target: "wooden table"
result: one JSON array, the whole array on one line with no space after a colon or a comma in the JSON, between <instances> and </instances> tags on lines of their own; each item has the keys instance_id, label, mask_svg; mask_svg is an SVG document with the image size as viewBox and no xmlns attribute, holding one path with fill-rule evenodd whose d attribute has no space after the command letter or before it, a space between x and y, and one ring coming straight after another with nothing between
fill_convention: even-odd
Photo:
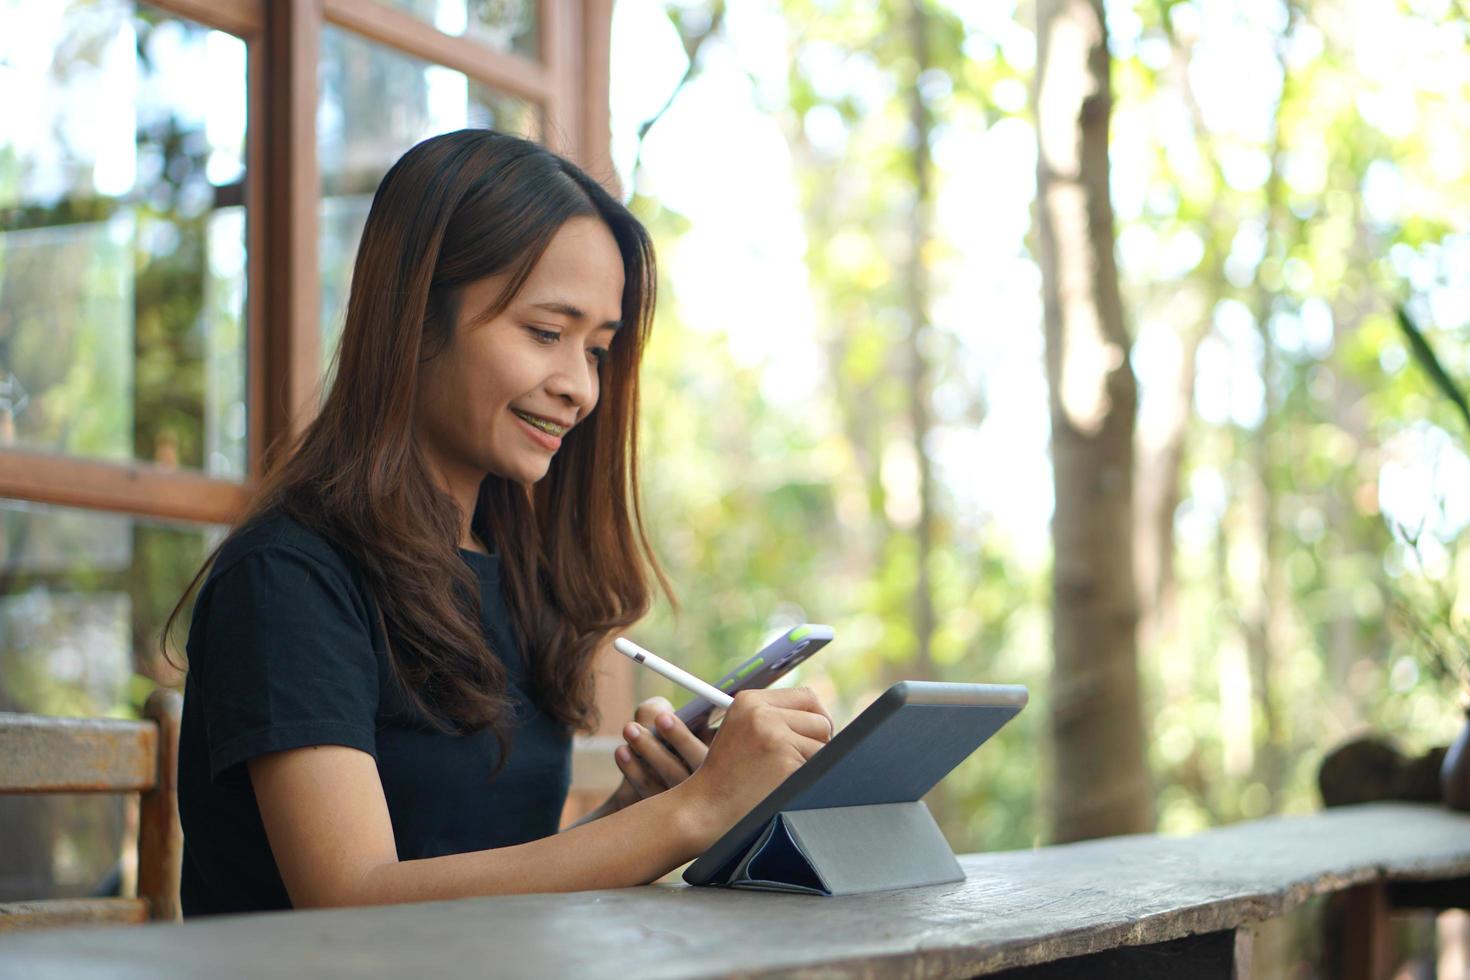
<instances>
[{"instance_id":1,"label":"wooden table","mask_svg":"<svg viewBox=\"0 0 1470 980\"><path fill-rule=\"evenodd\" d=\"M666 886L571 894L489 898L389 907L262 914L170 925L58 930L0 937L0 978L71 980L100 976L133 978L286 976L427 978L452 977L966 977L1029 966L1009 976L1142 976L1156 965L1163 976L1248 977L1250 925L1292 909L1314 895L1351 889L1378 896L1389 882L1463 883L1470 879L1470 816L1418 804L1372 804L1306 816L1265 819L1185 837L1135 836L1024 851L963 856L968 881L959 884L836 899Z\"/></svg>"}]
</instances>

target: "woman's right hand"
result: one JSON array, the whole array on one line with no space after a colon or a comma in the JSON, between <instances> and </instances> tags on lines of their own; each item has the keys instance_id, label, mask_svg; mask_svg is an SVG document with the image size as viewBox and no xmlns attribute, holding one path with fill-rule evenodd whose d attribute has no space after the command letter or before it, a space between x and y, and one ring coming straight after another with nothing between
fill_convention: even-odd
<instances>
[{"instance_id":1,"label":"woman's right hand","mask_svg":"<svg viewBox=\"0 0 1470 980\"><path fill-rule=\"evenodd\" d=\"M699 850L706 849L832 738L833 721L810 689L799 688L742 691L737 693L701 766L679 788L695 810L693 824Z\"/></svg>"}]
</instances>

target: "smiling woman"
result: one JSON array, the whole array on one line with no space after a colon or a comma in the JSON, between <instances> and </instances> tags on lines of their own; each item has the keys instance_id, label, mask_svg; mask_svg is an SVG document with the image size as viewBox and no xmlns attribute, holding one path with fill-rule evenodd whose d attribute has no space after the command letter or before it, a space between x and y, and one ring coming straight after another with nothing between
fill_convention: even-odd
<instances>
[{"instance_id":1,"label":"smiling woman","mask_svg":"<svg viewBox=\"0 0 1470 980\"><path fill-rule=\"evenodd\" d=\"M600 392L600 373L621 320L624 273L617 241L602 221L582 216L571 218L554 235L510 307L502 302L510 275L498 274L467 285L460 296L453 357L437 356L423 368L424 392L416 413L431 461L453 486L455 474L463 474L456 496L462 500L462 513L471 514L481 475L491 470L530 484L544 477L565 436L596 408ZM476 547L468 525L459 541L463 547ZM603 311L593 318L583 309Z\"/></svg>"},{"instance_id":2,"label":"smiling woman","mask_svg":"<svg viewBox=\"0 0 1470 980\"><path fill-rule=\"evenodd\" d=\"M593 727L594 654L646 612L656 570L637 505L637 372L654 305L654 259L646 232L627 210L577 167L534 143L488 130L462 130L420 142L389 170L374 196L357 256L335 379L319 416L262 482L245 517L197 575L179 759L179 802L185 837L182 899L186 915L298 906L384 903L520 891L555 891L646 883L694 857L830 737L830 720L808 691L753 692L733 705L715 743L707 748L665 708L644 706L618 759L625 784L580 826L556 833L569 782L571 729Z\"/></svg>"}]
</instances>

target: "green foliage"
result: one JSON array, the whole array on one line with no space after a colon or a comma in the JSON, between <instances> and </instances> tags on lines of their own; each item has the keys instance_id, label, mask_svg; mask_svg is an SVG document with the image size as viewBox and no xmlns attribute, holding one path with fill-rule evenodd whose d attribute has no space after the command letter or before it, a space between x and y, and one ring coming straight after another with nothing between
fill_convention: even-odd
<instances>
[{"instance_id":1,"label":"green foliage","mask_svg":"<svg viewBox=\"0 0 1470 980\"><path fill-rule=\"evenodd\" d=\"M1185 340L1204 328L1196 395L1248 380L1220 363L1231 355L1253 363L1262 388L1259 403L1242 412L1203 411L1188 420L1182 502L1176 518L1176 606L1145 657L1144 672L1154 689L1155 759L1163 827L1177 829L1318 805L1314 770L1323 753L1366 726L1393 733L1415 750L1449 737L1455 723L1452 693L1417 665L1412 636L1392 628L1392 610L1404 586L1405 544L1391 534L1385 470L1402 464L1427 469L1419 433L1426 417L1449 423L1447 407L1427 404L1420 380L1404 375L1405 353L1394 310L1380 297L1398 294L1403 266L1427 263L1464 231L1464 171L1433 166L1430 145L1463 147L1442 114L1460 112L1465 92L1411 69L1412 53L1383 47L1377 68L1345 56L1360 25L1339 5L1321 1L1284 7L1280 25L1252 25L1260 44L1282 59L1284 85L1269 106L1271 127L1245 134L1209 111L1221 97L1194 49L1212 42L1206 4L1138 5L1140 35L1119 52L1115 133L1129 134L1114 159L1153 161L1145 208L1119 216L1120 238L1146 231L1162 242L1183 231L1206 244L1198 264L1166 270L1124 258L1125 287L1134 319ZM1395 11L1393 28L1424 37L1442 28L1430 13ZM1393 87L1405 95L1397 119L1367 111ZM1171 114L1183 107L1191 122L1188 140L1170 130ZM1388 79L1383 67L1391 57L1405 60L1404 78ZM1239 164L1252 155L1267 167L1251 180ZM1389 185L1403 188L1396 208L1378 192ZM1171 381L1143 372L1144 389Z\"/></svg>"},{"instance_id":2,"label":"green foliage","mask_svg":"<svg viewBox=\"0 0 1470 980\"><path fill-rule=\"evenodd\" d=\"M1419 53L1400 44L1398 71L1351 56L1368 21L1331 0L1297 3L1221 21L1222 8L1190 0L1150 0L1113 9L1114 164L1120 260L1126 309L1139 339L1134 360L1150 413L1180 384L1194 395L1168 424L1182 428L1170 573L1141 652L1161 826L1176 831L1317 805L1315 769L1327 749L1367 727L1396 734L1413 750L1448 738L1457 722L1454 689L1423 664L1413 632L1395 628L1394 611L1414 557L1385 510L1392 466L1423 465L1422 447L1465 414L1404 369L1413 348L1382 296L1399 294L1411 267L1419 290L1467 288L1449 258L1467 231L1465 168L1443 162L1467 159L1464 76L1418 72ZM930 665L915 664L916 539L901 485L889 478L913 442L906 357L908 272L903 263L914 196L909 91L916 74L910 3L784 0L790 69L772 113L785 130L798 180L826 386L797 409L762 395L760 370L736 364L720 339L685 325L672 281L649 367L648 481L660 545L684 599L680 619L663 609L647 624L651 638L711 674L751 652L769 630L800 616L833 623L838 639L803 676L848 714L888 681L926 668L938 677L1030 683L1034 702L1018 724L951 780L941 819L959 847L1025 846L1044 828L1049 597L1046 568L1033 568L1010 538L963 511L953 482L936 487L929 593L937 616ZM1030 58L1014 56L1027 29L1021 14L985 20L960 4L925 3L931 70L922 89L935 138L1030 119L1013 95L1032 84ZM934 425L974 426L988 411L984 378L965 371L965 331L928 324L932 389L955 385L969 402ZM1405 37L1465 36L1458 13L1403 8L1381 14ZM961 246L940 236L926 246L925 265L937 296L966 274ZM1451 529L1428 543L1454 609L1469 575ZM1276 61L1283 84L1273 90L1269 65L1224 70L1220 45L1233 39ZM1449 377L1470 371L1463 330L1431 332ZM1244 73L1267 78L1259 114L1248 119L1227 110ZM664 255L679 246L675 217L642 199ZM1160 350L1198 350L1196 374L1179 380ZM939 171L940 189L967 176ZM1140 485L1163 476L1141 463ZM1398 109L1372 111L1390 92Z\"/></svg>"},{"instance_id":3,"label":"green foliage","mask_svg":"<svg viewBox=\"0 0 1470 980\"><path fill-rule=\"evenodd\" d=\"M1470 405L1461 386L1444 368L1425 334L1414 322L1408 311L1401 303L1394 307L1396 321L1409 343L1412 354L1438 390L1456 409L1470 431Z\"/></svg>"},{"instance_id":4,"label":"green foliage","mask_svg":"<svg viewBox=\"0 0 1470 980\"><path fill-rule=\"evenodd\" d=\"M807 270L819 321L822 385L800 401L762 391L762 366L737 364L723 337L690 326L679 305L679 281L661 283L659 319L644 370L644 486L656 547L680 593L679 612L660 607L639 629L640 639L701 673L714 676L753 653L771 633L805 619L834 625L837 641L801 670L795 681L813 686L840 720L848 719L892 681L906 677L1029 683L1036 693L1044 677L1045 587L1039 572L1017 569L1001 544L962 529L946 488L939 488L928 582L936 617L929 665L915 665L917 549L909 489L890 475L913 467L905 343L910 321L903 263L911 233L913 166L906 90L917 72L903 3L787 3L782 8L792 32L785 101L774 109L796 160L808 241ZM1000 740L959 769L933 804L950 837L962 848L1029 846L1039 838L1044 705L1035 704ZM965 56L968 33L956 12L927 3L930 65L924 91L937 126L998 115L985 93L999 77L1018 78L997 53L987 62ZM959 423L967 426L983 414L983 394L959 361L960 339L930 325L925 345L932 383L964 394ZM677 250L685 222L650 198L633 200L666 258ZM843 143L816 145L806 136L806 121L813 112L841 120ZM684 696L655 677L638 676L640 695ZM937 238L925 250L931 261L946 260L953 248ZM825 59L839 59L844 83L834 86ZM787 350L772 350L768 362L793 356Z\"/></svg>"}]
</instances>

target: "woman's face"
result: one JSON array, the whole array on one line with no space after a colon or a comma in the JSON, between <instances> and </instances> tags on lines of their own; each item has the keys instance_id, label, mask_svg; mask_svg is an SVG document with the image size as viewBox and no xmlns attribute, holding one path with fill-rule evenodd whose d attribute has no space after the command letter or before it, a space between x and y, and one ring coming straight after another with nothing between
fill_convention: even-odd
<instances>
[{"instance_id":1,"label":"woman's face","mask_svg":"<svg viewBox=\"0 0 1470 980\"><path fill-rule=\"evenodd\" d=\"M567 431L587 417L599 398L599 366L619 326L624 285L623 263L615 239L601 219L579 216L568 220L555 235L517 295L497 317L479 323L509 280L508 272L462 286L453 342L421 369L416 421L422 446L450 483L477 487L487 473L530 484L543 478Z\"/></svg>"}]
</instances>

